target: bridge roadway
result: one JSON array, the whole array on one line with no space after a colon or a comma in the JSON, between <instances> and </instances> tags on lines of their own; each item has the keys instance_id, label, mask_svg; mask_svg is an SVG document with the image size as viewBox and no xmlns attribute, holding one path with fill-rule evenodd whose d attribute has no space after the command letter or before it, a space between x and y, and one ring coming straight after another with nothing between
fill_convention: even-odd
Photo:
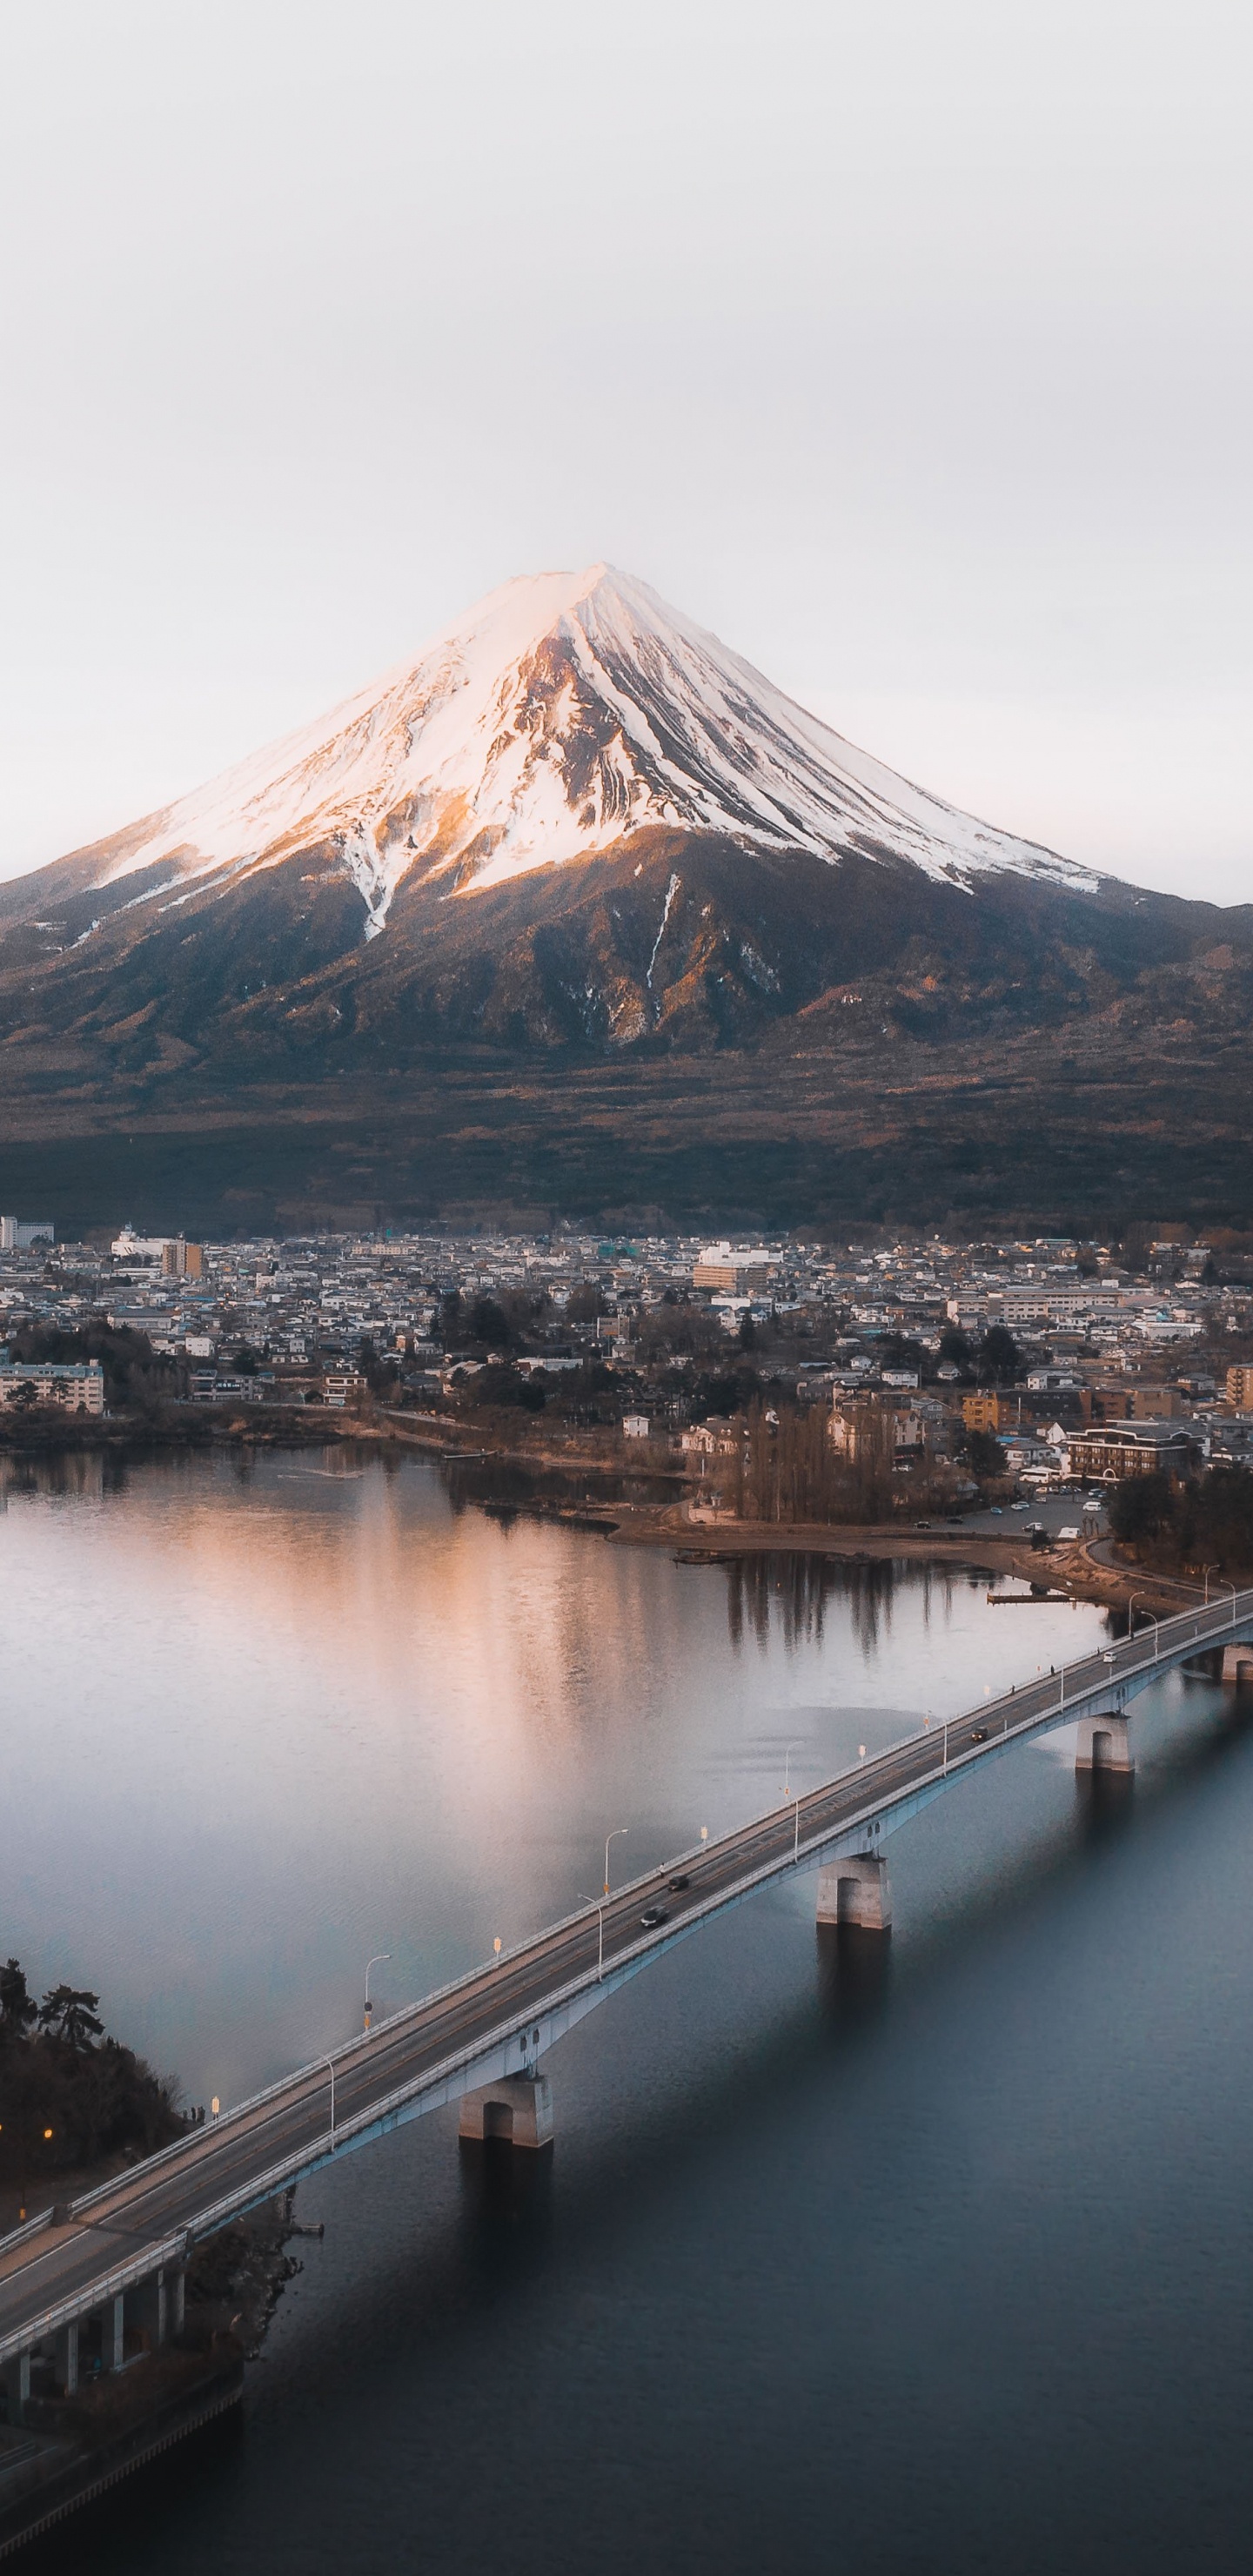
<instances>
[{"instance_id":1,"label":"bridge roadway","mask_svg":"<svg viewBox=\"0 0 1253 2576\"><path fill-rule=\"evenodd\" d=\"M846 1852L875 1852L882 1836L979 1764L1023 1740L1104 1709L1118 1710L1159 1673L1199 1652L1253 1636L1253 1590L1172 1617L1120 1644L1027 1683L948 1722L937 1721L780 1808L655 1870L459 1980L333 2053L333 2059L304 2068L61 2212L44 2214L0 2242L0 2364L10 2363L62 2326L88 2315L165 2267L178 2271L192 2243L338 2154L493 2077L519 2072L606 1994L706 1920L792 1870ZM646 1931L639 1917L652 1904L665 1909L668 1921Z\"/></svg>"}]
</instances>

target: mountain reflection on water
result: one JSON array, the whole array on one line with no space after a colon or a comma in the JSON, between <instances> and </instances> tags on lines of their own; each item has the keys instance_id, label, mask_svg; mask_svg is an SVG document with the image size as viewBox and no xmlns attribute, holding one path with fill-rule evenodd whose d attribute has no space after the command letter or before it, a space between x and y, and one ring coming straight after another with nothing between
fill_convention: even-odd
<instances>
[{"instance_id":1,"label":"mountain reflection on water","mask_svg":"<svg viewBox=\"0 0 1253 2576\"><path fill-rule=\"evenodd\" d=\"M300 2216L324 2221L251 2375L244 2432L184 2453L45 2549L41 2563L108 2576L423 2569L758 2571L1160 2570L1243 2565L1249 2505L1247 2280L1253 2249L1252 1705L1199 1674L1177 1676L1137 1704L1138 1779L1114 1801L1076 1780L1064 1735L985 1768L891 1839L894 1936L815 1935L813 1878L801 1875L677 1948L550 2053L558 2136L550 2161L458 2153L455 2112L433 2115L302 2185ZM810 1783L868 1747L1102 1639L1102 1614L1052 1602L993 1616L978 1574L764 1556L699 1567L572 1529L455 1506L433 1467L332 1452L50 1462L2 1472L0 1614L8 1715L0 1825L0 1941L42 1986L63 1975L100 1987L109 2025L184 2076L190 2096L232 2098L356 2028L365 1958L387 1949L385 2012L597 1887L611 1826L616 1879Z\"/></svg>"}]
</instances>

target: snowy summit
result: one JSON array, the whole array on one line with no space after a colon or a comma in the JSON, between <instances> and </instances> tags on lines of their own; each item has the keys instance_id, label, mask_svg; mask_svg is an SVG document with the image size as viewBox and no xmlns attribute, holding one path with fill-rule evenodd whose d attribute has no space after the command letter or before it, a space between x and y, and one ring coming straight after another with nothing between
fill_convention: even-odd
<instances>
[{"instance_id":1,"label":"snowy summit","mask_svg":"<svg viewBox=\"0 0 1253 2576\"><path fill-rule=\"evenodd\" d=\"M903 861L966 890L977 877L1004 871L1091 891L1098 881L1062 858L977 821L904 780L802 709L725 646L633 578L599 564L583 572L517 578L494 592L407 662L317 721L72 861L79 887L102 887L154 870L135 902L169 910L218 877L224 887L315 848L335 860L361 891L367 939L382 931L395 890L403 879L443 880L446 892L466 895L537 868L564 866L655 829L717 837L766 852L802 851L834 864L847 854Z\"/></svg>"}]
</instances>

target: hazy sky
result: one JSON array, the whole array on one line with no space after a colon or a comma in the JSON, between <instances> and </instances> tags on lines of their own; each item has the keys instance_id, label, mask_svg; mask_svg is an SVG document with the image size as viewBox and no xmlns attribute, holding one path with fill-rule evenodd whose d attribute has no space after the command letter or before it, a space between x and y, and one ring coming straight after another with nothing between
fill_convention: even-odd
<instances>
[{"instance_id":1,"label":"hazy sky","mask_svg":"<svg viewBox=\"0 0 1253 2576\"><path fill-rule=\"evenodd\" d=\"M648 579L857 741L990 819L1141 881L1232 900L1253 897L1250 581L1250 13L1246 1L796 0L513 0L65 0L22 11L10 0L0 34L0 563L0 875L31 865L128 821L345 695L508 574L607 558Z\"/></svg>"}]
</instances>

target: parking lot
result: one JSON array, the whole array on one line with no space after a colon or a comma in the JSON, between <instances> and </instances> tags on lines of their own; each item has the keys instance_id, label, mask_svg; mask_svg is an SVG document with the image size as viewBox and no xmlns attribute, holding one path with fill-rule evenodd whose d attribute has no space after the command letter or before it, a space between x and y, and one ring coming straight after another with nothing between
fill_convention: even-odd
<instances>
[{"instance_id":1,"label":"parking lot","mask_svg":"<svg viewBox=\"0 0 1253 2576\"><path fill-rule=\"evenodd\" d=\"M1070 1493L1060 1495L1032 1496L1023 1501L998 1508L972 1511L945 1525L999 1534L1007 1538L1022 1531L1028 1523L1039 1522L1054 1537L1064 1528L1084 1529L1086 1523L1090 1529L1094 1516L1094 1497ZM1103 1499L1099 1511L1099 1529L1102 1534L1106 1527Z\"/></svg>"}]
</instances>

